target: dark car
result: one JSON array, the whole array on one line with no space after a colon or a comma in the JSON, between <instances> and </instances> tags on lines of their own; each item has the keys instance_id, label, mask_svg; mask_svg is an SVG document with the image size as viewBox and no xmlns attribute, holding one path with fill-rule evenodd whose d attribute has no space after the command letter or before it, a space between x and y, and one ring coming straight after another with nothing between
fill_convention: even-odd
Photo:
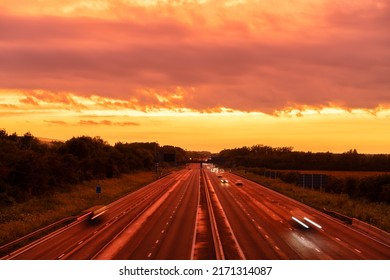
<instances>
[{"instance_id":1,"label":"dark car","mask_svg":"<svg viewBox=\"0 0 390 280\"><path fill-rule=\"evenodd\" d=\"M235 185L240 186L244 185L242 184L244 183L240 180L237 180L235 183Z\"/></svg>"}]
</instances>

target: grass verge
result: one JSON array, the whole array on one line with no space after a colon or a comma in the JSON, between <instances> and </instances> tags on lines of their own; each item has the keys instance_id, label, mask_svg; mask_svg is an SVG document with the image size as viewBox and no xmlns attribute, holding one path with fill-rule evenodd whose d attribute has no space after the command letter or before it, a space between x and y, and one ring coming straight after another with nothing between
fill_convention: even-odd
<instances>
[{"instance_id":1,"label":"grass verge","mask_svg":"<svg viewBox=\"0 0 390 280\"><path fill-rule=\"evenodd\" d=\"M80 215L84 210L96 205L106 205L125 195L138 189L148 184L156 179L155 174L151 172L138 172L131 174L125 174L118 178L102 180L93 180L76 185L60 193L56 193L43 197L35 198L23 203L16 204L10 207L0 207L0 246L61 219L65 217ZM96 194L96 185L102 186L102 194Z\"/></svg>"},{"instance_id":2,"label":"grass verge","mask_svg":"<svg viewBox=\"0 0 390 280\"><path fill-rule=\"evenodd\" d=\"M385 203L378 203L368 202L360 200L350 199L347 195L327 193L300 187L293 184L289 184L284 182L279 179L273 179L240 170L234 172L237 174L247 178L269 188L292 198L303 203L321 211L325 208L328 210L334 211L347 216L361 220L377 227L385 231L390 232L390 205Z\"/></svg>"}]
</instances>

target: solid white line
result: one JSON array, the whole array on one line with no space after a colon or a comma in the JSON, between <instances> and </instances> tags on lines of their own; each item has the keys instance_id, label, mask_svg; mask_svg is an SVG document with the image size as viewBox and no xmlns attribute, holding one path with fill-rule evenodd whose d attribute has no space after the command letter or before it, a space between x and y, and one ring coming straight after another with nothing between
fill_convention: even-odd
<instances>
[{"instance_id":1,"label":"solid white line","mask_svg":"<svg viewBox=\"0 0 390 280\"><path fill-rule=\"evenodd\" d=\"M208 217L210 222L212 239L214 243L214 251L216 255L216 260L224 260L225 258L223 249L218 228L216 221L214 210L212 204L211 194L209 193L214 193L215 197L216 206L220 208L223 215L224 213L219 201L211 182L208 177L205 171L203 169L200 174L202 174L201 179L203 182L206 201L205 202L207 206ZM231 228L227 220L226 222L231 230ZM233 231L232 236L234 237Z\"/></svg>"},{"instance_id":2,"label":"solid white line","mask_svg":"<svg viewBox=\"0 0 390 280\"><path fill-rule=\"evenodd\" d=\"M195 256L195 249L196 239L198 228L198 223L200 207L200 173L199 176L199 180L197 194L197 206L195 222L194 229L193 239L191 251L191 260L193 260Z\"/></svg>"}]
</instances>

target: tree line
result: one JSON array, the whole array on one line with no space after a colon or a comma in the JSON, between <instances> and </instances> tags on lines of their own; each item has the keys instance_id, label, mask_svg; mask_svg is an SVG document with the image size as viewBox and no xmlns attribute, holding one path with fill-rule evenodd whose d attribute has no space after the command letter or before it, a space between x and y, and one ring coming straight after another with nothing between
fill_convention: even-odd
<instances>
[{"instance_id":1,"label":"tree line","mask_svg":"<svg viewBox=\"0 0 390 280\"><path fill-rule=\"evenodd\" d=\"M292 147L278 147L274 148L269 146L259 145L255 145L251 147L243 147L239 148L222 150L218 155L224 159L224 165L230 167L242 166L247 167L257 167L280 170L322 170L355 171L390 171L390 155L386 154L359 154L355 148L343 153L317 152L319 153L294 151Z\"/></svg>"},{"instance_id":2,"label":"tree line","mask_svg":"<svg viewBox=\"0 0 390 280\"><path fill-rule=\"evenodd\" d=\"M244 169L246 172L250 172L259 175L274 179L278 178L284 182L294 184L301 187L330 193L341 194L345 194L354 199L359 199L374 202L381 202L390 203L390 174L386 174L366 176L362 177L358 176L333 176L333 175L317 173L313 174L304 173L297 171L269 170L262 168L249 167Z\"/></svg>"},{"instance_id":3,"label":"tree line","mask_svg":"<svg viewBox=\"0 0 390 280\"><path fill-rule=\"evenodd\" d=\"M224 159L223 164L226 167L243 167L246 171L273 178L278 178L288 183L291 183L305 187L305 183L301 182L305 174L299 173L299 170L351 171L373 171L390 172L390 155L381 154L373 155L360 154L355 150L351 150L340 154L326 153L294 152L292 147L273 148L268 146L257 145L252 147L246 147L220 151L220 157ZM390 174L385 174L363 177L357 177L349 176L342 178L334 176L326 175L321 176L321 182L311 186L312 188L331 193L346 194L351 198L360 199L375 202L381 202L390 203ZM310 184L310 180L306 183L306 187Z\"/></svg>"},{"instance_id":4,"label":"tree line","mask_svg":"<svg viewBox=\"0 0 390 280\"><path fill-rule=\"evenodd\" d=\"M185 162L187 156L185 151L181 148L167 145L161 146L157 143L125 143L119 142L112 146L99 137L92 137L86 136L74 137L64 142L57 141L48 143L44 143L28 132L18 137L16 133L9 134L4 129L0 131L0 205L11 205L16 202L22 202L34 197L69 188L73 185L86 180L110 178L116 177L123 173L128 173L140 170L156 170L157 165L161 168L169 167L179 162ZM167 155L174 155L175 161L166 163L163 156Z\"/></svg>"}]
</instances>

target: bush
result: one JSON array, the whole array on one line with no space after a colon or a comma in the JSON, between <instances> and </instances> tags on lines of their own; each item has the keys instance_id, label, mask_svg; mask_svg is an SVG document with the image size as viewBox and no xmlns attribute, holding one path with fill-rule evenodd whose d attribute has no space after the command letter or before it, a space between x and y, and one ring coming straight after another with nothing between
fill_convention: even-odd
<instances>
[{"instance_id":1,"label":"bush","mask_svg":"<svg viewBox=\"0 0 390 280\"><path fill-rule=\"evenodd\" d=\"M88 136L74 137L65 142L54 142L49 144L43 143L29 133L19 137L15 133L10 135L4 130L0 130L0 193L4 192L1 198L4 204L8 204L12 201L21 202L36 197L63 191L67 186L80 183L86 180L112 178L117 177L121 174L141 170L153 170L156 160L162 157L164 152L175 153L177 160L184 161L186 153L183 149L172 146L159 147L157 143L118 143L113 147L97 136L93 138ZM170 166L171 162L165 165Z\"/></svg>"}]
</instances>

